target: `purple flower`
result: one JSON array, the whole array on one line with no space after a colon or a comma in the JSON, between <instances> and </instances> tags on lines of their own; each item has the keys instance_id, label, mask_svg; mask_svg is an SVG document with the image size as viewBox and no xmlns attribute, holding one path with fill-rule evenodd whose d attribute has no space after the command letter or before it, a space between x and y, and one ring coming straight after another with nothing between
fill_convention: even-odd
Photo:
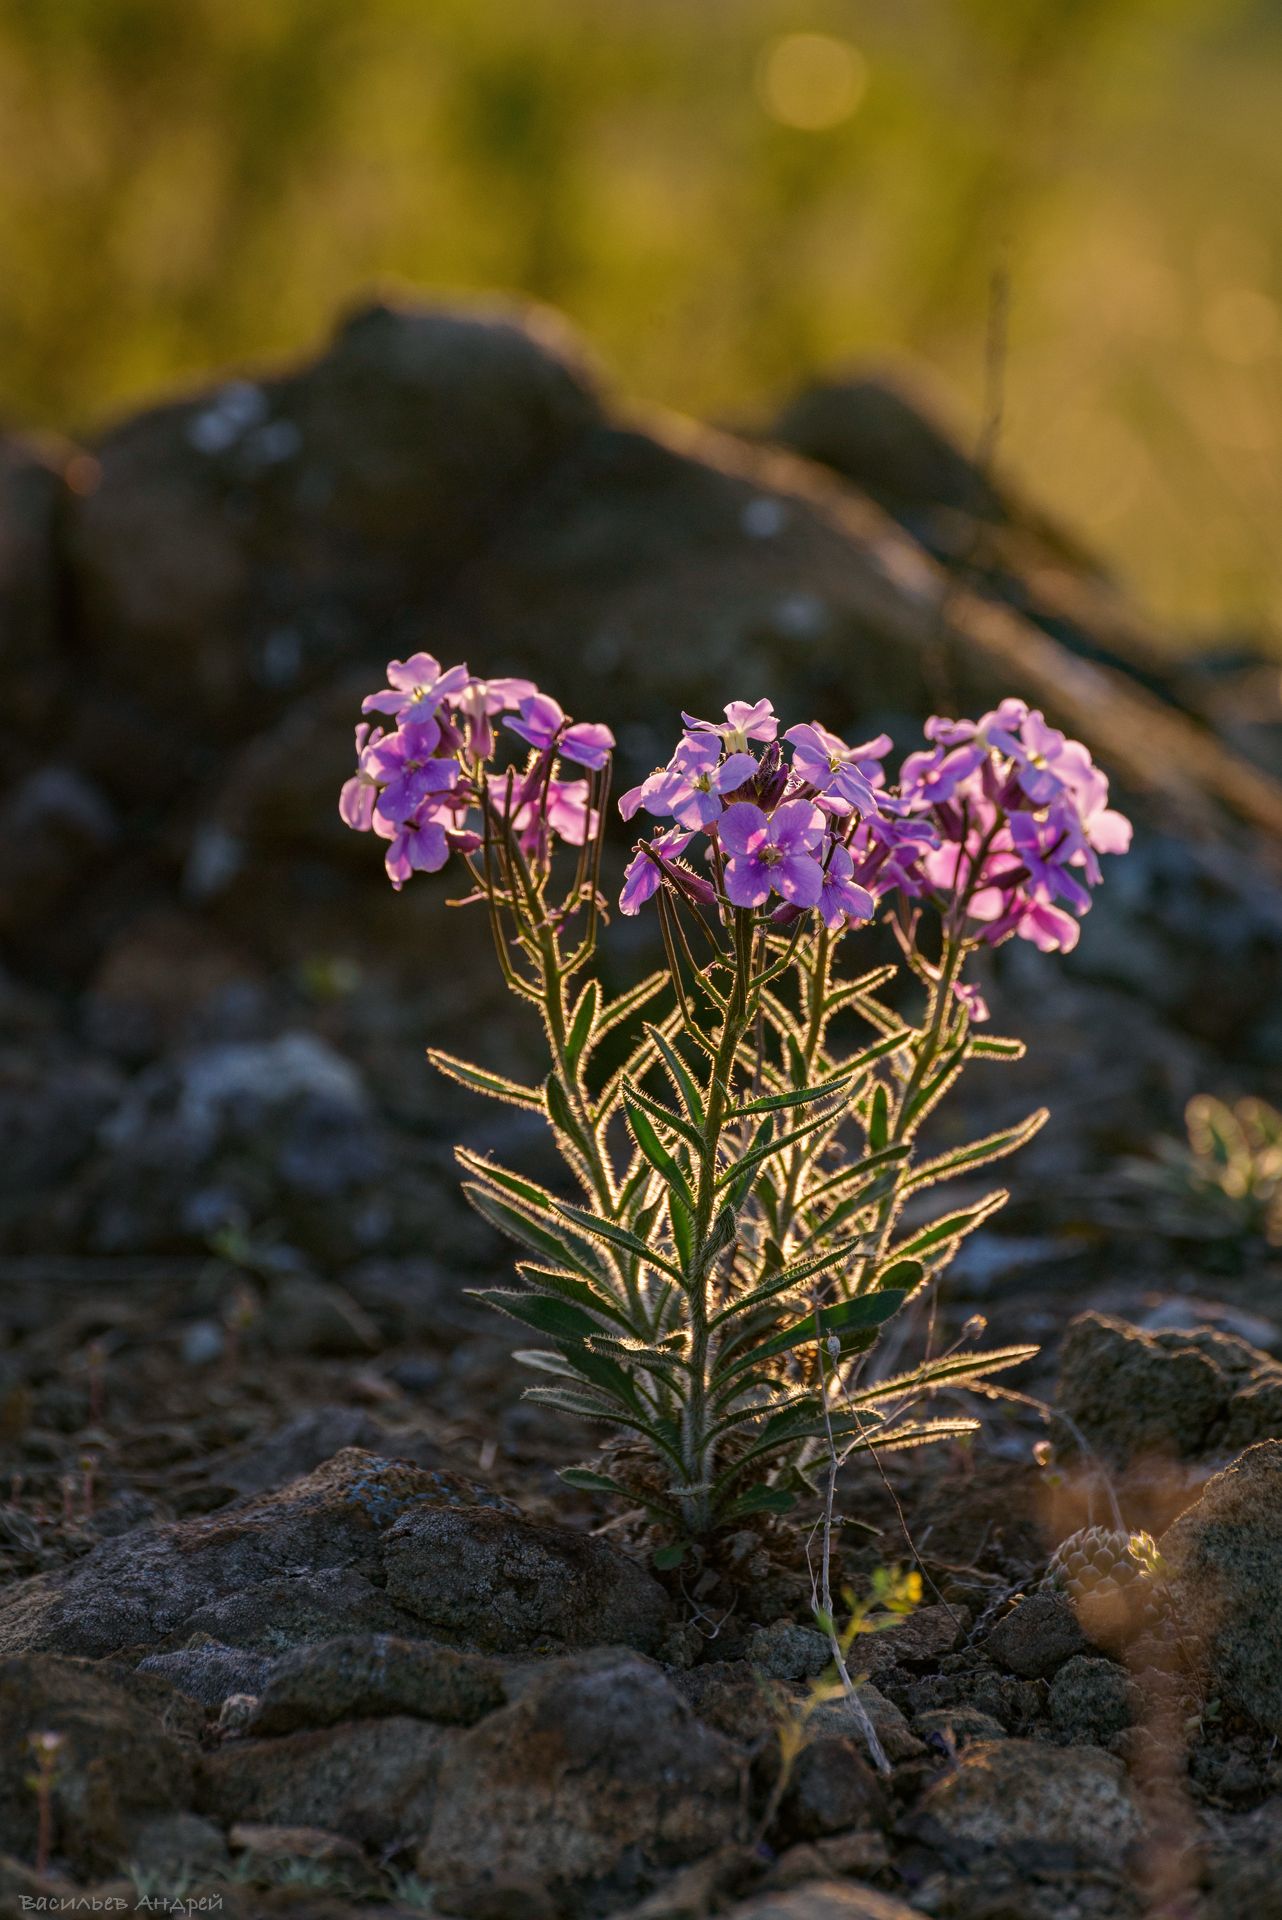
<instances>
[{"instance_id":1,"label":"purple flower","mask_svg":"<svg viewBox=\"0 0 1282 1920\"><path fill-rule=\"evenodd\" d=\"M385 868L394 888L398 892L415 871L435 872L446 864L450 849L445 827L430 808L424 808L420 815L395 824L376 817L374 823L375 831L390 841L385 858Z\"/></svg>"},{"instance_id":2,"label":"purple flower","mask_svg":"<svg viewBox=\"0 0 1282 1920\"><path fill-rule=\"evenodd\" d=\"M590 787L585 779L566 781L551 779L527 785L513 792L511 822L522 851L527 857L544 858L551 849L551 839L554 835L572 846L580 846L598 830L599 814L589 806ZM506 786L496 782L489 789L490 802L500 814L507 811L508 793Z\"/></svg>"},{"instance_id":3,"label":"purple flower","mask_svg":"<svg viewBox=\"0 0 1282 1920\"><path fill-rule=\"evenodd\" d=\"M623 819L631 819L639 807L659 817L670 816L686 828L707 827L722 814L722 796L743 786L757 772L757 761L748 752L737 752L722 760L722 740L714 732L684 735L666 768L657 771L621 797L619 809Z\"/></svg>"},{"instance_id":4,"label":"purple flower","mask_svg":"<svg viewBox=\"0 0 1282 1920\"><path fill-rule=\"evenodd\" d=\"M778 721L770 700L760 700L754 703L739 701L728 702L723 709L727 719L723 722L703 721L683 712L682 719L688 729L697 732L707 732L719 735L725 740L727 748L732 753L745 751L750 739L768 743L774 741L778 730Z\"/></svg>"},{"instance_id":5,"label":"purple flower","mask_svg":"<svg viewBox=\"0 0 1282 1920\"><path fill-rule=\"evenodd\" d=\"M451 790L457 783L459 768L455 760L433 757L431 749L440 735L434 719L424 723L409 723L367 753L366 766L384 786L377 802L377 812L396 826L408 821L430 797Z\"/></svg>"},{"instance_id":6,"label":"purple flower","mask_svg":"<svg viewBox=\"0 0 1282 1920\"><path fill-rule=\"evenodd\" d=\"M388 688L363 699L362 712L376 711L395 715L398 720L430 718L445 698L462 690L469 679L467 667L460 665L443 672L437 660L427 652L419 652L405 662L393 660L387 667Z\"/></svg>"},{"instance_id":7,"label":"purple flower","mask_svg":"<svg viewBox=\"0 0 1282 1920\"><path fill-rule=\"evenodd\" d=\"M625 916L633 916L656 894L664 880L664 858L671 859L685 850L693 835L676 829L671 829L653 838L646 847L639 847L627 867L619 902L620 910Z\"/></svg>"},{"instance_id":8,"label":"purple flower","mask_svg":"<svg viewBox=\"0 0 1282 1920\"><path fill-rule=\"evenodd\" d=\"M849 747L836 736L816 722L795 726L783 736L793 747L793 770L797 777L816 789L819 796L844 803L842 810L852 808L863 815L878 811L878 800L871 777L880 773L879 760L890 750L891 740L884 734L858 747Z\"/></svg>"},{"instance_id":9,"label":"purple flower","mask_svg":"<svg viewBox=\"0 0 1282 1920\"><path fill-rule=\"evenodd\" d=\"M524 678L502 677L486 681L473 676L461 690L450 698L448 703L467 724L470 748L479 760L489 759L494 750L493 716L518 708L522 702L538 694L534 683Z\"/></svg>"},{"instance_id":10,"label":"purple flower","mask_svg":"<svg viewBox=\"0 0 1282 1920\"><path fill-rule=\"evenodd\" d=\"M343 786L340 793L339 812L345 824L357 831L371 831L379 783L367 766L367 754L381 742L384 736L382 728L372 730L369 722L362 722L354 729L357 758L357 771Z\"/></svg>"},{"instance_id":11,"label":"purple flower","mask_svg":"<svg viewBox=\"0 0 1282 1920\"><path fill-rule=\"evenodd\" d=\"M990 1018L988 1006L981 989L973 982L955 981L953 985L953 993L966 1010L971 1022L977 1024L986 1022Z\"/></svg>"},{"instance_id":12,"label":"purple flower","mask_svg":"<svg viewBox=\"0 0 1282 1920\"><path fill-rule=\"evenodd\" d=\"M900 796L913 807L924 809L950 800L964 781L981 766L986 756L982 746L972 742L947 750L942 746L909 755L901 767Z\"/></svg>"},{"instance_id":13,"label":"purple flower","mask_svg":"<svg viewBox=\"0 0 1282 1920\"><path fill-rule=\"evenodd\" d=\"M730 856L725 869L725 894L738 907L755 907L764 904L773 889L792 904L804 907L817 906L823 890L823 870L814 853L823 839L823 814L808 800L785 801L770 817L750 802L736 802L723 814L719 826L720 844Z\"/></svg>"},{"instance_id":14,"label":"purple flower","mask_svg":"<svg viewBox=\"0 0 1282 1920\"><path fill-rule=\"evenodd\" d=\"M845 845L838 842L832 847L828 862L822 873L822 891L818 903L820 912L829 931L836 932L848 925L865 923L872 918L877 907L872 894L853 879L854 863L851 853Z\"/></svg>"},{"instance_id":15,"label":"purple flower","mask_svg":"<svg viewBox=\"0 0 1282 1920\"><path fill-rule=\"evenodd\" d=\"M595 723L568 724L566 715L558 703L550 696L535 692L519 702L519 719L506 721L508 728L540 751L554 750L566 758L591 769L602 768L615 743L613 734L608 727Z\"/></svg>"}]
</instances>

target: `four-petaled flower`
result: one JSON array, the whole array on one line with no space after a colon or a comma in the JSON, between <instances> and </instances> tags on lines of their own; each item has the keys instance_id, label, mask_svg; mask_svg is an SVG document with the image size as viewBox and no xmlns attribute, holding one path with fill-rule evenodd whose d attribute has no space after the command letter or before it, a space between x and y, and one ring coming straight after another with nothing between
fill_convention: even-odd
<instances>
[{"instance_id":1,"label":"four-petaled flower","mask_svg":"<svg viewBox=\"0 0 1282 1920\"><path fill-rule=\"evenodd\" d=\"M460 693L470 679L466 665L460 665L443 672L438 661L427 652L419 652L406 661L391 661L387 667L388 687L363 699L362 712L380 712L394 715L399 721L429 719L448 695Z\"/></svg>"},{"instance_id":2,"label":"four-petaled flower","mask_svg":"<svg viewBox=\"0 0 1282 1920\"><path fill-rule=\"evenodd\" d=\"M817 906L823 890L823 869L815 855L823 840L824 818L819 809L806 799L783 802L770 816L751 802L737 802L726 810L719 823L720 846L730 855L725 868L725 892L736 907L762 906L773 890L791 904L805 908Z\"/></svg>"}]
</instances>

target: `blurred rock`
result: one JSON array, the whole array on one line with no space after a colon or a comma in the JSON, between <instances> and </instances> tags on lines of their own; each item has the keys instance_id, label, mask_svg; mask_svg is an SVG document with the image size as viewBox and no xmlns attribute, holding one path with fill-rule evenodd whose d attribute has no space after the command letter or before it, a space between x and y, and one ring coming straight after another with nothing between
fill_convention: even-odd
<instances>
[{"instance_id":1,"label":"blurred rock","mask_svg":"<svg viewBox=\"0 0 1282 1920\"><path fill-rule=\"evenodd\" d=\"M196 1791L197 1808L224 1824L249 1820L274 1826L325 1828L363 1846L378 1848L425 1831L434 1804L438 1766L460 1735L417 1719L393 1716L267 1739L231 1739L201 1762Z\"/></svg>"},{"instance_id":2,"label":"blurred rock","mask_svg":"<svg viewBox=\"0 0 1282 1920\"><path fill-rule=\"evenodd\" d=\"M1048 1591L1038 1591L1022 1599L993 1628L982 1643L987 1656L1008 1671L1026 1680L1047 1678L1067 1661L1088 1651L1090 1646L1068 1601Z\"/></svg>"},{"instance_id":3,"label":"blurred rock","mask_svg":"<svg viewBox=\"0 0 1282 1920\"><path fill-rule=\"evenodd\" d=\"M450 1725L469 1725L505 1704L507 1696L498 1664L433 1644L380 1635L336 1639L299 1649L275 1662L268 1680L260 1687L258 1704L247 1725L254 1734L281 1734L304 1728L328 1726L342 1720L402 1714Z\"/></svg>"},{"instance_id":4,"label":"blurred rock","mask_svg":"<svg viewBox=\"0 0 1282 1920\"><path fill-rule=\"evenodd\" d=\"M1282 1563L1282 1442L1271 1440L1249 1448L1232 1465L1209 1480L1199 1499L1163 1535L1159 1545L1178 1621L1201 1662L1207 1698L1217 1696L1276 1735L1282 1733Z\"/></svg>"},{"instance_id":5,"label":"blurred rock","mask_svg":"<svg viewBox=\"0 0 1282 1920\"><path fill-rule=\"evenodd\" d=\"M959 1754L957 1767L935 1782L927 1791L911 1818L915 1833L961 1863L995 1852L1020 1855L1026 1865L1057 1858L1119 1870L1128 1849L1140 1835L1140 1818L1121 1761L1092 1747L1057 1748L1022 1739L970 1744Z\"/></svg>"},{"instance_id":6,"label":"blurred rock","mask_svg":"<svg viewBox=\"0 0 1282 1920\"><path fill-rule=\"evenodd\" d=\"M1050 1717L1055 1728L1075 1741L1104 1746L1129 1727L1133 1718L1127 1674L1111 1660L1078 1654L1062 1665L1052 1680L1049 1696Z\"/></svg>"},{"instance_id":7,"label":"blurred rock","mask_svg":"<svg viewBox=\"0 0 1282 1920\"><path fill-rule=\"evenodd\" d=\"M78 580L86 645L99 670L193 732L231 736L254 714L277 712L343 661L410 651L421 642L421 611L565 450L600 417L593 379L559 321L543 311L477 307L465 313L375 305L347 320L330 351L297 372L260 382L240 380L126 420L97 446L98 484L72 505L67 542ZM185 662L181 679L172 672L176 650Z\"/></svg>"},{"instance_id":8,"label":"blurred rock","mask_svg":"<svg viewBox=\"0 0 1282 1920\"><path fill-rule=\"evenodd\" d=\"M186 1805L191 1791L192 1754L161 1728L129 1691L85 1662L34 1654L0 1660L0 1847L27 1858L34 1848L36 1809L28 1777L33 1769L28 1737L45 1731L62 1737L53 1768L52 1799L57 1851L80 1872L101 1872L124 1863L134 1834L145 1817Z\"/></svg>"},{"instance_id":9,"label":"blurred rock","mask_svg":"<svg viewBox=\"0 0 1282 1920\"><path fill-rule=\"evenodd\" d=\"M1122 1464L1141 1458L1194 1459L1220 1447L1244 1445L1282 1433L1282 1365L1237 1337L1205 1327L1165 1328L1149 1333L1103 1314L1079 1315L1068 1327L1061 1356L1058 1399L1090 1444L1111 1461Z\"/></svg>"}]
</instances>

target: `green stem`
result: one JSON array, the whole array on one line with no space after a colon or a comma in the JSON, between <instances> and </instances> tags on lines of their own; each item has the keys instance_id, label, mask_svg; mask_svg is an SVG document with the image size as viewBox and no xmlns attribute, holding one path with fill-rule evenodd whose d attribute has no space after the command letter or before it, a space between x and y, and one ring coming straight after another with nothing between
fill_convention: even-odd
<instances>
[{"instance_id":1,"label":"green stem","mask_svg":"<svg viewBox=\"0 0 1282 1920\"><path fill-rule=\"evenodd\" d=\"M706 1085L704 1125L698 1157L694 1243L686 1285L690 1328L689 1391L683 1411L682 1446L687 1483L694 1491L682 1498L683 1513L689 1530L697 1536L707 1531L711 1524L709 1438L710 1266L708 1247L715 1226L718 1161L722 1132L731 1103L730 1086L738 1051L750 1022L748 994L752 962L752 916L749 910L736 910L734 931L735 977Z\"/></svg>"}]
</instances>

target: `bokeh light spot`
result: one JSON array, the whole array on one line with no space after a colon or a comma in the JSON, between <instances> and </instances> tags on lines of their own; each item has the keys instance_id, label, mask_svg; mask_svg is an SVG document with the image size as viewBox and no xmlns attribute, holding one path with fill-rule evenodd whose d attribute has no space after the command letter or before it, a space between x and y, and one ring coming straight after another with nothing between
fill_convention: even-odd
<instances>
[{"instance_id":1,"label":"bokeh light spot","mask_svg":"<svg viewBox=\"0 0 1282 1920\"><path fill-rule=\"evenodd\" d=\"M842 123L856 111L867 88L868 72L866 59L851 42L826 34L806 32L783 35L768 43L758 67L758 93L765 110L779 123L805 131L825 131Z\"/></svg>"}]
</instances>

